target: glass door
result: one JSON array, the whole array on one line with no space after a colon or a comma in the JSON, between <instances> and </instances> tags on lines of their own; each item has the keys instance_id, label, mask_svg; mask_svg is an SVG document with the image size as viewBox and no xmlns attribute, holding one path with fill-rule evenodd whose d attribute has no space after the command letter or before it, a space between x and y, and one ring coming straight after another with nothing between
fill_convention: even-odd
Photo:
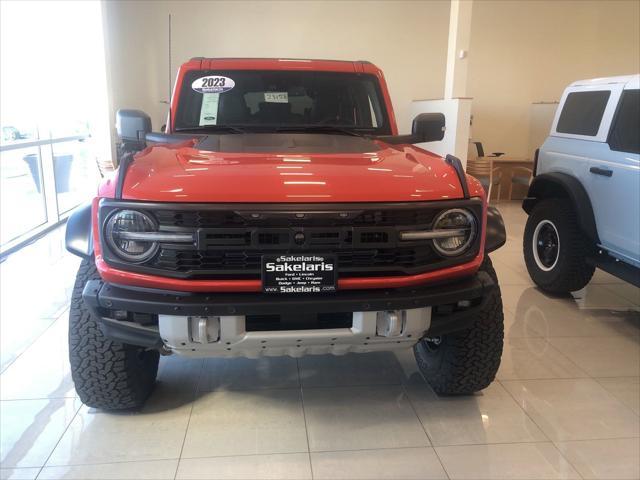
<instances>
[{"instance_id":1,"label":"glass door","mask_svg":"<svg viewBox=\"0 0 640 480\"><path fill-rule=\"evenodd\" d=\"M42 163L39 146L0 151L0 243L3 245L47 223L47 215L43 184Z\"/></svg>"}]
</instances>

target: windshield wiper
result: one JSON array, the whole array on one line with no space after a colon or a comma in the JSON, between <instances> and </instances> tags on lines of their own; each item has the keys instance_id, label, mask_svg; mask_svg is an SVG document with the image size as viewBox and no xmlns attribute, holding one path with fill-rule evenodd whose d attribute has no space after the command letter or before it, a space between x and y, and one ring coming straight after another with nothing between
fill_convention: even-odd
<instances>
[{"instance_id":1,"label":"windshield wiper","mask_svg":"<svg viewBox=\"0 0 640 480\"><path fill-rule=\"evenodd\" d=\"M200 132L219 133L236 133L240 134L243 133L247 133L247 131L241 128L233 126L225 125L206 125L204 126L198 126L183 128L177 128L175 132L182 132L195 131Z\"/></svg>"},{"instance_id":2,"label":"windshield wiper","mask_svg":"<svg viewBox=\"0 0 640 480\"><path fill-rule=\"evenodd\" d=\"M256 124L252 126L252 131L256 133L264 133L273 132L282 133L286 132L299 133L314 133L337 134L360 137L365 137L366 135L357 132L351 129L327 125L296 125L268 127L270 126ZM182 128L177 128L175 132L194 132L217 133L233 133L237 134L248 133L251 131L240 127L228 125L206 125L204 126L197 126Z\"/></svg>"},{"instance_id":3,"label":"windshield wiper","mask_svg":"<svg viewBox=\"0 0 640 480\"><path fill-rule=\"evenodd\" d=\"M325 125L307 125L305 126L289 126L279 127L274 130L277 132L282 132L323 133L332 134L330 133L361 137L365 136L350 129L333 126Z\"/></svg>"}]
</instances>

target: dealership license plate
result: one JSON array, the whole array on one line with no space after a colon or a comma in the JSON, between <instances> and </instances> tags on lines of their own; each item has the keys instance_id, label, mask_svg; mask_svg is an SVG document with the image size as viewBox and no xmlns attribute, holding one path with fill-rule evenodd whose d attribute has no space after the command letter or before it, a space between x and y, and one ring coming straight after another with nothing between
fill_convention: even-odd
<instances>
[{"instance_id":1,"label":"dealership license plate","mask_svg":"<svg viewBox=\"0 0 640 480\"><path fill-rule=\"evenodd\" d=\"M294 254L284 255L265 255L262 259L262 280L264 293L319 293L332 292L336 291L337 272L336 257L332 255Z\"/></svg>"}]
</instances>

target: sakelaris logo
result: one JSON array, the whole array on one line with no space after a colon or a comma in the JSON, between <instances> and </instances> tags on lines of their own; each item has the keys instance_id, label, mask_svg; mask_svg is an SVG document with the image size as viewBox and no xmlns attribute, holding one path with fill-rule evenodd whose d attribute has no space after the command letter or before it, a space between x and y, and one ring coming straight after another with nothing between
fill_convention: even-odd
<instances>
[{"instance_id":1,"label":"sakelaris logo","mask_svg":"<svg viewBox=\"0 0 640 480\"><path fill-rule=\"evenodd\" d=\"M324 258L317 256L293 255L282 255L277 258L276 261L277 262L324 262Z\"/></svg>"},{"instance_id":2,"label":"sakelaris logo","mask_svg":"<svg viewBox=\"0 0 640 480\"><path fill-rule=\"evenodd\" d=\"M264 265L267 272L316 272L320 271L325 272L329 272L333 271L333 265L329 263L310 263L304 262L295 264L268 262Z\"/></svg>"}]
</instances>

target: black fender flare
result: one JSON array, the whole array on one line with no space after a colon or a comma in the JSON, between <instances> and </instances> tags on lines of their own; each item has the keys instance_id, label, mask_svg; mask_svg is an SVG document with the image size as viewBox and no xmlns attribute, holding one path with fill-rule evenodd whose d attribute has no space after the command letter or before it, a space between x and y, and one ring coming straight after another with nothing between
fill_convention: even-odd
<instances>
[{"instance_id":1,"label":"black fender flare","mask_svg":"<svg viewBox=\"0 0 640 480\"><path fill-rule=\"evenodd\" d=\"M492 205L487 208L487 219L486 228L485 245L484 250L486 254L494 251L503 246L506 242L506 230L504 221L498 209Z\"/></svg>"},{"instance_id":2,"label":"black fender flare","mask_svg":"<svg viewBox=\"0 0 640 480\"><path fill-rule=\"evenodd\" d=\"M94 252L92 226L92 204L89 202L77 207L67 220L65 236L65 245L67 250L73 254L88 259L92 257Z\"/></svg>"},{"instance_id":3,"label":"black fender flare","mask_svg":"<svg viewBox=\"0 0 640 480\"><path fill-rule=\"evenodd\" d=\"M568 174L557 172L541 174L535 177L529 187L527 196L523 201L523 208L528 215L537 203L542 200L552 198L566 198L571 202L578 217L578 222L581 229L587 237L595 243L599 243L599 238L592 205L589 197L585 189L578 179Z\"/></svg>"}]
</instances>

